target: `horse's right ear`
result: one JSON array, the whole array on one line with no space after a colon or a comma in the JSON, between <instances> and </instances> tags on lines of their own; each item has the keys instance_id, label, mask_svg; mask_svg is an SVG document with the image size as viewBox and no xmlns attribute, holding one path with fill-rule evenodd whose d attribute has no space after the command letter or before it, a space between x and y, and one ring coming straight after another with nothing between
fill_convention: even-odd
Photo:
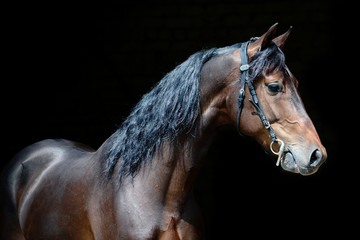
<instances>
[{"instance_id":1,"label":"horse's right ear","mask_svg":"<svg viewBox=\"0 0 360 240\"><path fill-rule=\"evenodd\" d=\"M276 23L270 27L266 33L265 33L259 38L255 41L249 45L248 50L248 57L250 58L263 49L265 49L270 43L275 36L275 35L277 28L278 23Z\"/></svg>"}]
</instances>

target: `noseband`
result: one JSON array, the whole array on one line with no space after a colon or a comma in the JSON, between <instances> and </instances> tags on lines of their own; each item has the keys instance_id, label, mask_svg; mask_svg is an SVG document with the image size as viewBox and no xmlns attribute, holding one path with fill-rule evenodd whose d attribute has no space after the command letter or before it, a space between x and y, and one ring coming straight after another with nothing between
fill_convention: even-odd
<instances>
[{"instance_id":1,"label":"noseband","mask_svg":"<svg viewBox=\"0 0 360 240\"><path fill-rule=\"evenodd\" d=\"M241 44L241 55L240 76L241 88L240 88L238 100L238 108L239 106L237 121L237 128L240 133L240 117L243 106L245 94L245 83L247 83L252 99L249 99L249 101L255 108L264 126L268 131L272 141L270 145L270 149L275 155L279 155L275 166L279 166L280 161L282 155L284 151L285 145L283 141L277 138L275 133L264 113L259 102L255 89L251 81L248 81L247 75L249 67L247 53L247 49L250 43L254 42L258 38L251 38L248 42ZM273 148L273 144L277 143L280 145L278 153Z\"/></svg>"}]
</instances>

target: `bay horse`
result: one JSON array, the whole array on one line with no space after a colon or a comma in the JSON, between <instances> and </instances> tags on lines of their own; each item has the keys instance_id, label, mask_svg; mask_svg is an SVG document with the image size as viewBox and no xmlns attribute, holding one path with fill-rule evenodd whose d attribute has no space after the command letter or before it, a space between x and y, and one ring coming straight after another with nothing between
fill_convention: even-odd
<instances>
[{"instance_id":1,"label":"bay horse","mask_svg":"<svg viewBox=\"0 0 360 240\"><path fill-rule=\"evenodd\" d=\"M193 195L193 185L202 163L206 156L212 140L219 126L233 124L240 133L255 138L264 149L278 159L277 163L285 170L304 175L315 173L327 155L313 124L306 112L297 89L298 82L286 65L282 48L292 29L275 38L276 23L264 34L245 43L239 43L231 46L200 51L194 54L168 74L148 93L142 98L116 132L105 141L96 151L82 144L62 139L44 140L29 146L18 153L3 172L1 182L1 239L19 240L24 239L77 239L204 239L202 220Z\"/></svg>"}]
</instances>

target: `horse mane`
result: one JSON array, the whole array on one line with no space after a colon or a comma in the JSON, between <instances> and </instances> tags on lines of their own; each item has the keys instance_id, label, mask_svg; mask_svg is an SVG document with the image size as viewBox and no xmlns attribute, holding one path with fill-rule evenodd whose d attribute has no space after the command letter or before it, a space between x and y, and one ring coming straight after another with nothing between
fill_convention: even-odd
<instances>
[{"instance_id":1,"label":"horse mane","mask_svg":"<svg viewBox=\"0 0 360 240\"><path fill-rule=\"evenodd\" d=\"M179 135L185 132L191 133L196 130L200 112L199 85L200 72L204 63L210 59L215 54L216 48L200 51L190 56L186 61L179 65L165 76L149 93L145 94L126 119L114 134L114 138L106 160L105 173L111 176L118 161L121 157L121 163L119 171L120 180L129 175L134 177L139 170L141 166L151 162L153 153L157 151L164 140L171 141L175 146Z\"/></svg>"},{"instance_id":2,"label":"horse mane","mask_svg":"<svg viewBox=\"0 0 360 240\"><path fill-rule=\"evenodd\" d=\"M127 176L133 177L137 174L141 167L151 163L153 154L159 149L165 140L171 142L173 146L177 146L180 140L179 136L184 133L188 133L189 136L194 136L199 124L200 108L200 101L199 80L202 67L211 57L222 55L230 51L240 48L241 42L231 46L200 51L192 55L184 62L179 65L165 76L149 93L145 94L132 111L128 117L121 125L112 137L112 144L109 149L105 165L105 172L110 178L120 157L119 175L120 181ZM248 80L254 81L262 75L265 70L278 70L285 65L285 59L284 55L278 47L272 42L269 47L255 54L251 59Z\"/></svg>"}]
</instances>

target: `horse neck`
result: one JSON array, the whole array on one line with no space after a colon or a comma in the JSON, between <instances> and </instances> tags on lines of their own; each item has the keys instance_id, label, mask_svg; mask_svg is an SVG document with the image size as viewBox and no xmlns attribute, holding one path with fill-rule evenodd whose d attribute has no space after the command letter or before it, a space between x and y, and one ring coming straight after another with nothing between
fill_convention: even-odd
<instances>
[{"instance_id":1,"label":"horse neck","mask_svg":"<svg viewBox=\"0 0 360 240\"><path fill-rule=\"evenodd\" d=\"M235 67L228 68L230 64L223 64L219 65L217 60L211 60L203 66L200 82L200 98L201 112L199 117L197 130L193 133L186 132L178 136L179 139L164 141L158 151L153 154L151 164L143 166L134 178L128 177L121 183L120 188L133 192L130 194L142 196L143 199L151 199L152 202L163 203L169 211L180 211L186 202L192 189L193 185L202 162L206 155L216 132L217 127L229 121L227 116L223 110L226 103L226 94L223 90L226 88L219 89L220 84L215 84L210 77L214 78L212 74L202 74L211 70L214 66L219 69L218 73L222 70L222 74L215 74L217 83L224 80L224 76L228 76L228 72ZM106 153L113 140L112 136L103 144L101 152ZM118 178L113 175L112 182L119 187ZM118 168L115 167L114 173L118 173ZM117 165L122 161L120 160Z\"/></svg>"},{"instance_id":2,"label":"horse neck","mask_svg":"<svg viewBox=\"0 0 360 240\"><path fill-rule=\"evenodd\" d=\"M212 98L212 103L207 104L207 107L203 109L199 121L199 127L195 135L188 133L179 136L181 139L174 148L173 141L169 142L164 142L159 151L154 154L152 163L150 166L143 168L135 178L133 182L135 191L141 192L141 196L147 196L154 201L163 203L166 207L167 211L172 212L181 212L185 205L192 191L194 183L202 163L205 158L210 147L217 128L221 124L223 113L220 108L214 106L222 105L220 97Z\"/></svg>"}]
</instances>

